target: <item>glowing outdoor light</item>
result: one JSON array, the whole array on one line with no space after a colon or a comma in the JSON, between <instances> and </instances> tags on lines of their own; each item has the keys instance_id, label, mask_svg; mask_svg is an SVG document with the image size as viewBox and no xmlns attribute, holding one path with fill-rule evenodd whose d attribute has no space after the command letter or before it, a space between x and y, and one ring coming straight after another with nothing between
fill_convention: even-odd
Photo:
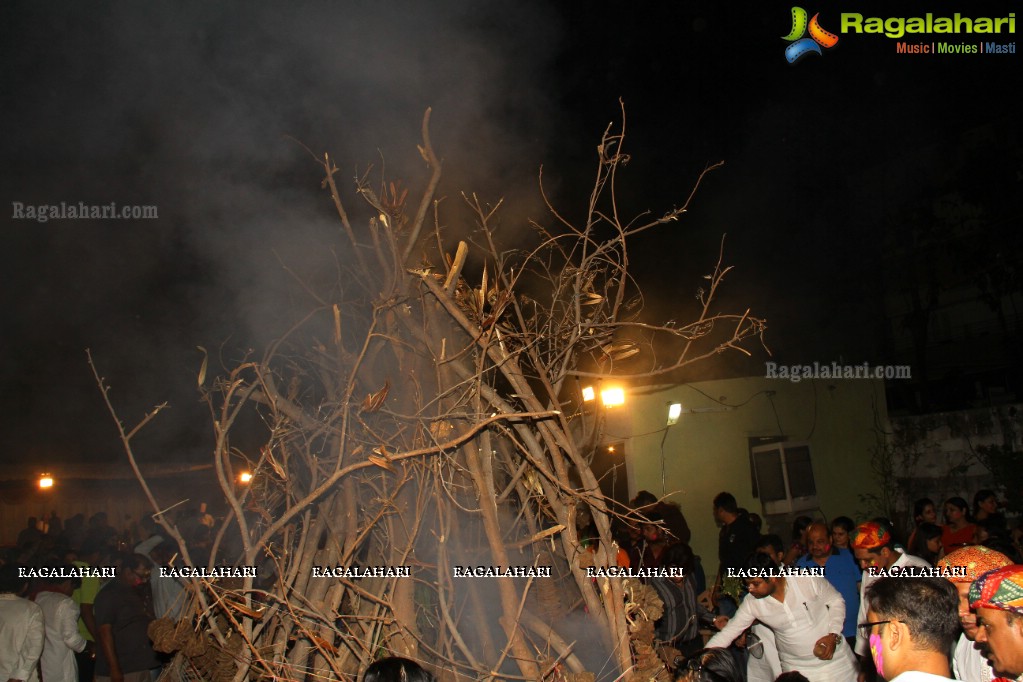
<instances>
[{"instance_id":1,"label":"glowing outdoor light","mask_svg":"<svg viewBox=\"0 0 1023 682\"><path fill-rule=\"evenodd\" d=\"M675 425L679 420L682 413L682 403L670 403L668 407L668 411L667 426Z\"/></svg>"},{"instance_id":2,"label":"glowing outdoor light","mask_svg":"<svg viewBox=\"0 0 1023 682\"><path fill-rule=\"evenodd\" d=\"M625 401L624 389L617 387L612 387L601 391L601 398L602 402L605 407L613 407L623 405Z\"/></svg>"},{"instance_id":3,"label":"glowing outdoor light","mask_svg":"<svg viewBox=\"0 0 1023 682\"><path fill-rule=\"evenodd\" d=\"M582 394L584 402L589 402L595 400L595 389L591 386L587 386L582 389Z\"/></svg>"},{"instance_id":4,"label":"glowing outdoor light","mask_svg":"<svg viewBox=\"0 0 1023 682\"><path fill-rule=\"evenodd\" d=\"M38 481L38 487L42 490L46 490L52 488L54 484L54 480L50 474L43 473L40 477Z\"/></svg>"},{"instance_id":5,"label":"glowing outdoor light","mask_svg":"<svg viewBox=\"0 0 1023 682\"><path fill-rule=\"evenodd\" d=\"M249 471L244 471L239 474L239 482L243 484L247 484L251 482L253 476Z\"/></svg>"}]
</instances>

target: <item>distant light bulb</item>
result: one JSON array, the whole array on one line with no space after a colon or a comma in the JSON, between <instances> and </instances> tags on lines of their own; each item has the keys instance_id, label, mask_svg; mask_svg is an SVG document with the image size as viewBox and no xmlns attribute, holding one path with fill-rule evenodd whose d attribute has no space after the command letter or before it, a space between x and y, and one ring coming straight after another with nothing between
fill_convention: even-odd
<instances>
[{"instance_id":1,"label":"distant light bulb","mask_svg":"<svg viewBox=\"0 0 1023 682\"><path fill-rule=\"evenodd\" d=\"M246 471L239 474L239 481L244 484L250 483L253 477L251 473Z\"/></svg>"},{"instance_id":2,"label":"distant light bulb","mask_svg":"<svg viewBox=\"0 0 1023 682\"><path fill-rule=\"evenodd\" d=\"M582 389L583 401L588 402L595 400L595 389L591 386L587 386Z\"/></svg>"},{"instance_id":3,"label":"distant light bulb","mask_svg":"<svg viewBox=\"0 0 1023 682\"><path fill-rule=\"evenodd\" d=\"M48 474L44 474L40 476L38 483L38 487L41 489L49 489L53 487L54 483L54 479Z\"/></svg>"}]
</instances>

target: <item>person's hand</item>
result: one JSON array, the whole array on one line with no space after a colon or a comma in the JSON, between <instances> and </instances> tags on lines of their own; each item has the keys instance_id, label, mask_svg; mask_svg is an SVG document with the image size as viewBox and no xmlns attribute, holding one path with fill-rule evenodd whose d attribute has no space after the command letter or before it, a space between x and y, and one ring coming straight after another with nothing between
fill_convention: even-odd
<instances>
[{"instance_id":1,"label":"person's hand","mask_svg":"<svg viewBox=\"0 0 1023 682\"><path fill-rule=\"evenodd\" d=\"M730 619L726 616L722 615L718 615L713 620L713 625L719 630L723 629Z\"/></svg>"},{"instance_id":2,"label":"person's hand","mask_svg":"<svg viewBox=\"0 0 1023 682\"><path fill-rule=\"evenodd\" d=\"M813 652L816 657L821 660L831 660L838 643L836 636L833 634L828 634L816 641Z\"/></svg>"}]
</instances>

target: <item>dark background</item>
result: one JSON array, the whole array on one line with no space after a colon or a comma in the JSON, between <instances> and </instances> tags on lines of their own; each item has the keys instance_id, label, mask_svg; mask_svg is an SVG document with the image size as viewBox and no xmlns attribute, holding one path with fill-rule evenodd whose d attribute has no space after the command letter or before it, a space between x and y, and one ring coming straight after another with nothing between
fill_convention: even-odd
<instances>
[{"instance_id":1,"label":"dark background","mask_svg":"<svg viewBox=\"0 0 1023 682\"><path fill-rule=\"evenodd\" d=\"M356 204L350 179L367 171L407 180L413 197L422 186L424 166L415 149L423 111L433 106L434 143L446 163L442 194L455 203L461 190L506 200L502 232L511 244L527 239L526 218L546 220L537 192L537 171L566 215L582 217L595 169L595 149L603 130L626 110L628 166L619 188L623 214L661 213L684 202L702 169L724 159L725 167L707 176L686 219L639 238L633 255L652 317L686 319L726 232L726 262L736 266L721 299L722 308L749 308L769 321L768 344L777 363L885 363L905 358L893 339L900 323L885 305L894 288L949 288L979 273L1019 290L1021 167L1017 55L897 55L892 38L845 34L835 48L791 66L783 59L792 5L677 2L467 2L131 3L2 3L0 35L3 227L0 362L2 445L5 462L113 462L123 456L85 360L90 347L123 417L131 424L153 405L168 400L172 407L144 432L137 449L152 461L202 461L209 453L209 420L194 390L203 346L212 352L211 372L264 348L312 305L284 270L327 271L348 256L314 155L330 152L343 170L336 176L350 206ZM984 362L1019 347L1019 316L1010 310L1007 332L973 344L957 367L923 372L910 391L891 394L891 409L915 411L975 405L988 383L1018 388L1019 362ZM842 10L882 16L917 16L923 13L1005 16L1013 3L828 3L805 8L837 33ZM11 204L156 204L158 221L57 220L44 223L11 219ZM679 377L686 380L761 374L767 354L723 357ZM977 217L967 239L947 226L961 214Z\"/></svg>"}]
</instances>

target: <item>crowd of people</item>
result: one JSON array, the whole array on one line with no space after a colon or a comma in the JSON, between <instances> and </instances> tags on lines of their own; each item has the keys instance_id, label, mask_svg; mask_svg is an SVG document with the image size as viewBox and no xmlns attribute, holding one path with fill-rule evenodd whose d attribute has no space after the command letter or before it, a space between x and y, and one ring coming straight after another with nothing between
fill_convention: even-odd
<instances>
[{"instance_id":1,"label":"crowd of people","mask_svg":"<svg viewBox=\"0 0 1023 682\"><path fill-rule=\"evenodd\" d=\"M0 554L0 680L59 682L148 682L156 678L166 660L153 649L146 626L160 616L177 620L186 604L186 587L177 578L162 576L155 568L180 563L177 544L164 537L149 514L136 521L128 517L120 529L111 525L105 512L95 514L87 520L79 513L61 523L55 512L44 518L29 517L14 546ZM174 522L186 538L194 562L208 561L213 522L204 505L179 512ZM91 568L110 568L106 575L89 575ZM45 566L47 576L28 569Z\"/></svg>"},{"instance_id":2,"label":"crowd of people","mask_svg":"<svg viewBox=\"0 0 1023 682\"><path fill-rule=\"evenodd\" d=\"M665 614L656 625L657 643L669 654L679 680L731 682L894 680L966 680L972 682L1023 679L1023 574L1020 525L1011 530L992 490L977 492L972 511L963 498L951 497L942 505L946 523L937 527L936 504L925 498L914 505L915 528L903 543L889 519L875 518L859 523L841 516L828 523L803 516L796 518L788 543L776 534L762 534L760 517L739 507L733 495L723 491L713 499L713 514L720 528L717 575L709 587L688 544L688 524L669 521L668 504L643 496L631 502L641 520L633 531L624 530L619 540L633 567L684 566L686 578L655 577L646 579L665 602ZM695 630L696 622L712 634L706 644Z\"/></svg>"},{"instance_id":3,"label":"crowd of people","mask_svg":"<svg viewBox=\"0 0 1023 682\"><path fill-rule=\"evenodd\" d=\"M69 552L76 553L87 547L95 547L106 553L122 553L130 551L141 542L157 534L157 525L150 514L143 513L138 519L126 515L120 526L112 524L106 512L98 512L87 518L80 512L65 520L59 518L55 510L48 515L28 517L26 526L22 528L12 546L0 553L0 563L18 563L29 565L47 561L64 559ZM200 553L207 552L212 542L212 530L215 519L207 510L207 504L183 508L170 517L188 543L190 550Z\"/></svg>"},{"instance_id":4,"label":"crowd of people","mask_svg":"<svg viewBox=\"0 0 1023 682\"><path fill-rule=\"evenodd\" d=\"M977 491L971 508L963 498L951 497L942 504L945 524L937 525L937 505L926 497L914 503L914 526L903 543L889 520L880 517L858 523L844 515L827 522L804 516L795 519L789 540L763 531L761 517L739 507L734 496L724 491L713 499L713 515L719 527L717 573L708 577L690 545L691 531L681 508L642 491L614 527L619 566L680 569L644 579L664 603L663 614L655 624L655 641L678 680L733 682L892 680L965 680L971 682L1023 679L1023 569L1020 525L1011 530L992 490ZM165 539L149 516L115 530L100 513L87 520L80 514L63 523L53 514L45 519L29 519L14 548L0 557L0 679L53 682L147 682L158 674L163 663L146 635L146 625L158 616L179 617L185 600L185 588L175 578L161 578L156 567L174 563L178 547ZM208 551L212 520L204 506L181 513L176 524L186 532L192 554ZM366 682L383 682L390 675L430 675L405 659L390 659L365 673ZM73 568L114 566L113 578L65 577ZM17 569L43 565L60 569L51 576L31 579ZM598 536L581 514L580 537L593 550ZM943 569L937 574L912 574L912 569Z\"/></svg>"}]
</instances>

